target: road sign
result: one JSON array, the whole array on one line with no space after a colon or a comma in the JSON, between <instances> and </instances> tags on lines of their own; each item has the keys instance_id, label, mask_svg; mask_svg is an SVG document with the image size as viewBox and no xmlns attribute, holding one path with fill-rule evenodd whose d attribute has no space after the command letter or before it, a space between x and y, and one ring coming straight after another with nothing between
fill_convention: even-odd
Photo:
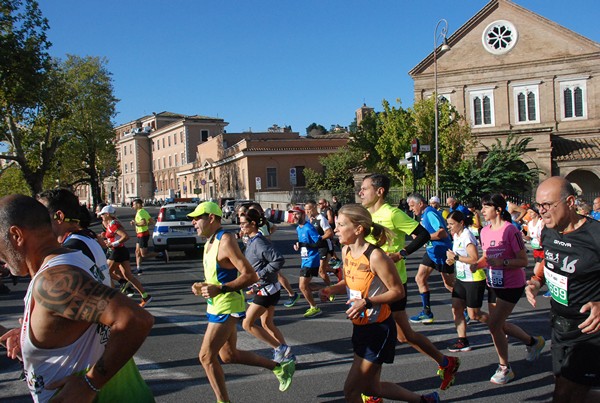
<instances>
[{"instance_id":1,"label":"road sign","mask_svg":"<svg viewBox=\"0 0 600 403\"><path fill-rule=\"evenodd\" d=\"M411 145L411 150L414 155L415 153L415 155L419 153L419 140L416 138L412 140Z\"/></svg>"},{"instance_id":2,"label":"road sign","mask_svg":"<svg viewBox=\"0 0 600 403\"><path fill-rule=\"evenodd\" d=\"M291 167L289 171L290 173L290 183L292 186L296 186L297 182L297 176L296 169L294 166L292 169Z\"/></svg>"},{"instance_id":3,"label":"road sign","mask_svg":"<svg viewBox=\"0 0 600 403\"><path fill-rule=\"evenodd\" d=\"M261 184L262 186L261 177L255 177L256 189L257 190L261 190Z\"/></svg>"},{"instance_id":4,"label":"road sign","mask_svg":"<svg viewBox=\"0 0 600 403\"><path fill-rule=\"evenodd\" d=\"M431 151L431 148L429 144L425 145L420 145L420 151L424 152L428 152Z\"/></svg>"}]
</instances>

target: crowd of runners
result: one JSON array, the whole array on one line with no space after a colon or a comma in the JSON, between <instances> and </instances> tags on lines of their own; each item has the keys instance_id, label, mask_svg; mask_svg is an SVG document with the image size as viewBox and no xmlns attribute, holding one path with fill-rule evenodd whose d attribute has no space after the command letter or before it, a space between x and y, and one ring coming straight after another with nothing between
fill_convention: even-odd
<instances>
[{"instance_id":1,"label":"crowd of runners","mask_svg":"<svg viewBox=\"0 0 600 403\"><path fill-rule=\"evenodd\" d=\"M276 324L276 308L283 290L288 294L284 307L294 306L302 294L308 305L303 321L321 315L320 304L343 298L347 303L346 317L353 322L351 341L354 357L343 389L348 402L379 402L383 401L440 402L438 392L419 395L394 382L381 380L381 365L394 363L396 342L407 343L433 360L444 391L460 379L458 354L472 350L467 333L469 321L477 321L487 326L498 357L498 368L489 376L492 383L504 385L517 376L510 365L508 335L524 343L527 361L537 360L548 342L541 336L528 333L508 320L516 304L524 296L535 307L537 294L543 286L551 300L552 370L555 377L554 402L600 402L596 388L600 386L600 227L600 198L587 210L568 181L558 176L545 180L537 187L535 202L520 207L502 193L481 196L480 202L463 205L454 196L446 199L447 209L442 209L438 196L428 200L418 193L410 194L400 209L386 202L391 182L385 175L373 174L363 178L359 193L360 203L343 205L320 199L289 207L298 235L293 247L301 256L297 293L281 270L286 260L269 239L277 227L267 221L260 204L254 203L239 209L239 231L224 231L220 206L213 202L202 202L188 215L199 235L207 239L202 260L204 279L191 285L191 293L206 300L207 325L198 356L218 402L230 402L222 364L237 363L269 369L284 393L292 384L297 357ZM153 317L145 308L152 299L139 280L143 259L158 256L148 251L149 228L154 222L139 199L135 201L136 269L131 271L129 251L124 244L129 237L111 205L99 206L97 213L103 228L99 235L90 230L76 197L64 188L41 193L37 199L16 194L0 199L0 258L15 276L31 275L21 329L0 329L0 339L9 357L23 361L25 379L34 401L155 401L132 357L152 329ZM449 294L457 337L445 355L424 335L411 326L435 321L428 279L438 271ZM425 250L414 280L418 286L421 311L413 316L406 315L408 281L405 258L424 246ZM238 322L245 331L272 348L272 358L237 348ZM141 299L138 304L126 296L138 292ZM533 276L527 278L526 269L533 266ZM530 260L526 241L534 252ZM160 256L168 263L167 253Z\"/></svg>"}]
</instances>

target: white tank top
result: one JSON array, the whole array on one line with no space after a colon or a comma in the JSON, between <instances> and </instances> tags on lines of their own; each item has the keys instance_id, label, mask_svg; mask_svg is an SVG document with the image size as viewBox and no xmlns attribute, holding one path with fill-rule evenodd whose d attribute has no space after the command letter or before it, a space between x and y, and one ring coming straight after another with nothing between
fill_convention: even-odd
<instances>
[{"instance_id":1,"label":"white tank top","mask_svg":"<svg viewBox=\"0 0 600 403\"><path fill-rule=\"evenodd\" d=\"M32 291L37 278L41 273L58 265L68 265L78 267L89 275L95 278L92 272L96 266L93 262L80 251L58 255L50 260L36 273L30 283L24 300L25 306L23 324L21 330L21 344L24 368L27 383L34 402L46 402L58 391L45 389L46 385L70 375L84 373L96 363L103 353L109 337L109 329L101 324L92 323L79 339L67 346L54 349L44 349L36 347L30 338L30 320L32 296Z\"/></svg>"},{"instance_id":2,"label":"white tank top","mask_svg":"<svg viewBox=\"0 0 600 403\"><path fill-rule=\"evenodd\" d=\"M111 281L105 252L95 239L93 239L87 236L75 233L71 233L64 239L63 244L68 242L71 239L75 239L85 243L88 248L94 257L94 262L97 268L93 268L91 273L94 278L98 281L111 288Z\"/></svg>"}]
</instances>

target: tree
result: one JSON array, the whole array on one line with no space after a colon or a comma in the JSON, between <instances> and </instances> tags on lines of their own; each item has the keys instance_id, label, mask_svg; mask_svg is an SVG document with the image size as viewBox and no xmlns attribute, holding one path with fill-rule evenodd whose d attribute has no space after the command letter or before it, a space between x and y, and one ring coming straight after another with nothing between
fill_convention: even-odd
<instances>
[{"instance_id":1,"label":"tree","mask_svg":"<svg viewBox=\"0 0 600 403\"><path fill-rule=\"evenodd\" d=\"M482 158L474 156L463 160L455 167L445 170L441 176L440 187L444 190L453 191L460 200L467 201L476 200L485 194L502 192L508 189L514 194L523 193L530 190L541 171L537 168L529 168L521 161L521 157L527 150L527 146L533 139L529 137L523 138L510 134L503 143L499 138L491 147L484 146L487 155Z\"/></svg>"},{"instance_id":2,"label":"tree","mask_svg":"<svg viewBox=\"0 0 600 403\"><path fill-rule=\"evenodd\" d=\"M304 171L307 186L310 190L315 191L328 190L344 199L348 199L350 195L354 193L354 185L353 172L358 163L360 155L358 153L350 151L347 147L342 147L337 152L324 157L320 158L320 162L324 167L324 173L319 173L307 167Z\"/></svg>"},{"instance_id":3,"label":"tree","mask_svg":"<svg viewBox=\"0 0 600 403\"><path fill-rule=\"evenodd\" d=\"M59 151L59 158L62 163L62 177L66 185L75 186L82 183L86 183L90 185L94 206L101 200L101 184L103 179L118 170L112 120L115 115L115 111L117 99L113 96L113 88L111 74L106 67L107 61L103 58L87 56L83 57L68 55L67 60L59 66L64 71L72 98L69 104L69 116L61 123L66 141L64 145Z\"/></svg>"},{"instance_id":4,"label":"tree","mask_svg":"<svg viewBox=\"0 0 600 403\"><path fill-rule=\"evenodd\" d=\"M309 135L323 135L328 133L324 126L320 125L319 125L313 122L306 129L306 134Z\"/></svg>"},{"instance_id":5,"label":"tree","mask_svg":"<svg viewBox=\"0 0 600 403\"><path fill-rule=\"evenodd\" d=\"M0 140L9 144L9 154L1 155L1 159L17 162L31 193L35 194L43 189L44 178L49 171L57 168L53 163L55 154L61 142L61 138L56 131L57 122L68 114L68 97L64 77L52 62L48 53L49 43L46 37L48 22L42 15L36 0L3 0L0 4L2 15L0 22L0 96L0 112L2 119L0 126Z\"/></svg>"}]
</instances>

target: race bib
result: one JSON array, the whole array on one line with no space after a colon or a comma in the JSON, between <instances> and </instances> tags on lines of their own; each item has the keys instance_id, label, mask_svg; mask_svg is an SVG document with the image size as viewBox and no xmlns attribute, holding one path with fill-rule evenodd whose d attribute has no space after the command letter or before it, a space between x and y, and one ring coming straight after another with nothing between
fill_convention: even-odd
<instances>
[{"instance_id":1,"label":"race bib","mask_svg":"<svg viewBox=\"0 0 600 403\"><path fill-rule=\"evenodd\" d=\"M568 287L568 278L560 274L554 272L544 267L544 273L546 281L548 288L551 293L553 300L562 305L568 306L568 295L567 291Z\"/></svg>"},{"instance_id":2,"label":"race bib","mask_svg":"<svg viewBox=\"0 0 600 403\"><path fill-rule=\"evenodd\" d=\"M532 248L536 249L540 249L540 244L538 239L534 238L532 238L530 243L532 247Z\"/></svg>"},{"instance_id":3,"label":"race bib","mask_svg":"<svg viewBox=\"0 0 600 403\"><path fill-rule=\"evenodd\" d=\"M361 291L349 289L349 295L350 299L363 299Z\"/></svg>"},{"instance_id":4,"label":"race bib","mask_svg":"<svg viewBox=\"0 0 600 403\"><path fill-rule=\"evenodd\" d=\"M300 252L302 258L308 257L308 249L305 247L301 247Z\"/></svg>"},{"instance_id":5,"label":"race bib","mask_svg":"<svg viewBox=\"0 0 600 403\"><path fill-rule=\"evenodd\" d=\"M464 266L456 264L456 278L462 280L463 280L466 278L466 274Z\"/></svg>"},{"instance_id":6,"label":"race bib","mask_svg":"<svg viewBox=\"0 0 600 403\"><path fill-rule=\"evenodd\" d=\"M504 270L490 269L489 272L489 280L492 288L504 288L504 277L503 279Z\"/></svg>"}]
</instances>

